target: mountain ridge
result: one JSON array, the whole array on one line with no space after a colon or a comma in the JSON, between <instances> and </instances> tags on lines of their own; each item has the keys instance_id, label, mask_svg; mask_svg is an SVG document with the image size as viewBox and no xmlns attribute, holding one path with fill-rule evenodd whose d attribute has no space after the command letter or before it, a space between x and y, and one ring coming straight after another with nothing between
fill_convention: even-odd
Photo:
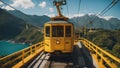
<instances>
[{"instance_id":1,"label":"mountain ridge","mask_svg":"<svg viewBox=\"0 0 120 68\"><path fill-rule=\"evenodd\" d=\"M25 21L19 18L18 18L11 14L6 11L7 10L0 9L0 40L10 40L21 43L36 43L42 40L41 35L42 37L42 34L40 30L41 29L37 27L29 24Z\"/></svg>"},{"instance_id":2,"label":"mountain ridge","mask_svg":"<svg viewBox=\"0 0 120 68\"><path fill-rule=\"evenodd\" d=\"M88 28L97 28L97 29L101 28L110 30L119 29L120 29L120 25L119 27L120 23L120 19L112 17L107 18L105 17L96 16L95 14L84 14L86 15L81 15L83 16L69 18L69 21L73 23L74 23L75 27L79 28L80 27L86 26ZM20 11L7 11L17 17L22 19L30 24L37 26L43 27L46 22L50 21L50 17L45 15L41 16L33 15L29 15L24 13Z\"/></svg>"},{"instance_id":3,"label":"mountain ridge","mask_svg":"<svg viewBox=\"0 0 120 68\"><path fill-rule=\"evenodd\" d=\"M80 27L81 25L81 27L86 26L88 28L101 28L110 30L119 29L120 29L120 25L119 27L120 23L120 20L117 18L111 18L107 20L103 18L99 17L95 15L90 15L86 14L86 15L79 17L74 17L70 19L74 21L73 22L77 25L79 25L76 27Z\"/></svg>"},{"instance_id":4,"label":"mountain ridge","mask_svg":"<svg viewBox=\"0 0 120 68\"><path fill-rule=\"evenodd\" d=\"M21 32L22 32L22 29L24 29L26 24L24 23L26 22L21 19L17 18L14 16L8 13L7 12L7 11L0 9L0 39L7 38L11 38L17 35ZM16 21L17 21L17 22L16 23ZM18 25L19 25L19 26L18 27Z\"/></svg>"},{"instance_id":5,"label":"mountain ridge","mask_svg":"<svg viewBox=\"0 0 120 68\"><path fill-rule=\"evenodd\" d=\"M8 11L8 12L17 17L24 20L25 21L30 24L37 26L43 27L44 23L50 20L50 18L49 17L45 15L41 16L35 15L29 15L24 13L20 11L15 10L13 11Z\"/></svg>"}]
</instances>

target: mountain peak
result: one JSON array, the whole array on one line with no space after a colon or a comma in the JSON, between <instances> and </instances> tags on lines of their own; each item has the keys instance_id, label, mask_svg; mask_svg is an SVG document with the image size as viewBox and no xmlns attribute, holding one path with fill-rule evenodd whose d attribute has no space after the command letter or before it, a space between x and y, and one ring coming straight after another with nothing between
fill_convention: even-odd
<instances>
[{"instance_id":1,"label":"mountain peak","mask_svg":"<svg viewBox=\"0 0 120 68\"><path fill-rule=\"evenodd\" d=\"M85 14L85 15L78 17L74 17L70 19L73 20L74 24L78 27L82 27L86 25L87 28L97 28L110 29L108 30L115 29L120 29L120 20L117 18L111 17L113 16L104 17L98 16L94 14Z\"/></svg>"},{"instance_id":2,"label":"mountain peak","mask_svg":"<svg viewBox=\"0 0 120 68\"><path fill-rule=\"evenodd\" d=\"M30 24L37 26L39 26L43 27L44 23L50 20L50 18L49 17L45 15L41 16L35 15L31 15L25 14L20 11L15 11L17 10L14 11L10 11L8 12L15 16L26 21Z\"/></svg>"}]
</instances>

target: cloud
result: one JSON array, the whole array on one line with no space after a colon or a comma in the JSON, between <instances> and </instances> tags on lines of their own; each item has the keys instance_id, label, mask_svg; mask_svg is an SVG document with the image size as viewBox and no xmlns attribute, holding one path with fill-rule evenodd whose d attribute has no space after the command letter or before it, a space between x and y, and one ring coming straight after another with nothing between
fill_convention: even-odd
<instances>
[{"instance_id":1,"label":"cloud","mask_svg":"<svg viewBox=\"0 0 120 68\"><path fill-rule=\"evenodd\" d=\"M101 18L108 20L112 18L114 18L114 16L98 16Z\"/></svg>"},{"instance_id":2,"label":"cloud","mask_svg":"<svg viewBox=\"0 0 120 68\"><path fill-rule=\"evenodd\" d=\"M80 17L86 15L84 14L74 14L70 15L68 17L68 15L65 17L71 18L76 17ZM104 18L102 19L108 20L112 18L114 18L114 16L97 16L100 18ZM94 13L88 13L88 15L97 15Z\"/></svg>"},{"instance_id":3,"label":"cloud","mask_svg":"<svg viewBox=\"0 0 120 68\"><path fill-rule=\"evenodd\" d=\"M54 12L54 9L53 8L49 8L50 12Z\"/></svg>"},{"instance_id":4,"label":"cloud","mask_svg":"<svg viewBox=\"0 0 120 68\"><path fill-rule=\"evenodd\" d=\"M46 7L46 2L44 1L38 5L42 8Z\"/></svg>"},{"instance_id":5,"label":"cloud","mask_svg":"<svg viewBox=\"0 0 120 68\"><path fill-rule=\"evenodd\" d=\"M73 14L66 17L72 18L73 17L78 17L86 15L84 14Z\"/></svg>"},{"instance_id":6,"label":"cloud","mask_svg":"<svg viewBox=\"0 0 120 68\"><path fill-rule=\"evenodd\" d=\"M8 6L2 6L3 9L10 10L14 10L14 9Z\"/></svg>"},{"instance_id":7,"label":"cloud","mask_svg":"<svg viewBox=\"0 0 120 68\"><path fill-rule=\"evenodd\" d=\"M33 0L12 0L13 2L13 4L10 4L11 6L16 7L20 7L26 9L32 8L36 5L31 1Z\"/></svg>"},{"instance_id":8,"label":"cloud","mask_svg":"<svg viewBox=\"0 0 120 68\"><path fill-rule=\"evenodd\" d=\"M1 5L4 3L0 2L0 6Z\"/></svg>"},{"instance_id":9,"label":"cloud","mask_svg":"<svg viewBox=\"0 0 120 68\"><path fill-rule=\"evenodd\" d=\"M50 17L55 17L55 14L43 14Z\"/></svg>"}]
</instances>

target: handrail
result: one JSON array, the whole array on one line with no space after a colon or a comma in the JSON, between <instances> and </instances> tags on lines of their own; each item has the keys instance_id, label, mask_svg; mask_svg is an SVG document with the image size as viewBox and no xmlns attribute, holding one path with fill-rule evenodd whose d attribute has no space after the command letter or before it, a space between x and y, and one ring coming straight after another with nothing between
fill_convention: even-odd
<instances>
[{"instance_id":1,"label":"handrail","mask_svg":"<svg viewBox=\"0 0 120 68\"><path fill-rule=\"evenodd\" d=\"M94 43L93 47L94 46L105 54L117 62L120 63L120 59L107 52L101 48L97 46L96 47ZM91 42L90 41L90 43L91 43Z\"/></svg>"},{"instance_id":2,"label":"handrail","mask_svg":"<svg viewBox=\"0 0 120 68\"><path fill-rule=\"evenodd\" d=\"M21 66L28 62L30 60L39 53L45 48L43 46L44 43L43 42L40 42L36 44L31 45L31 46L28 47L17 52L14 53L7 56L6 56L0 59L0 65L2 68L12 67L13 66L13 68L16 68L16 66L17 64L21 63L21 65L18 66ZM30 58L26 60L26 58ZM21 62L22 62L22 63Z\"/></svg>"},{"instance_id":3,"label":"handrail","mask_svg":"<svg viewBox=\"0 0 120 68\"><path fill-rule=\"evenodd\" d=\"M100 59L102 61L102 64L103 64L103 61L106 62L107 65L110 66L111 68L117 68L117 65L113 62L109 58L110 58L115 61L115 62L120 63L120 58L118 58L114 56L93 43L87 40L87 39L84 39L84 38L80 40L87 48L95 52L96 56L98 60ZM100 57L99 59L98 57ZM108 58L108 57L110 57ZM108 59L109 59L109 60Z\"/></svg>"}]
</instances>

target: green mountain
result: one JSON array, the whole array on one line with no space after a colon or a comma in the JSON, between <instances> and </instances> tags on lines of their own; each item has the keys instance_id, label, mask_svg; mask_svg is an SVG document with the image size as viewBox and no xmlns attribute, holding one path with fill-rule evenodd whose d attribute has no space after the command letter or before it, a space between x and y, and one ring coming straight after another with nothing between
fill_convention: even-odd
<instances>
[{"instance_id":1,"label":"green mountain","mask_svg":"<svg viewBox=\"0 0 120 68\"><path fill-rule=\"evenodd\" d=\"M18 35L18 34L22 32L22 31L25 27L26 24L25 21L24 21L21 19L17 18L14 16L8 13L4 10L0 9L0 37L1 41L3 39L9 39L13 38Z\"/></svg>"},{"instance_id":2,"label":"green mountain","mask_svg":"<svg viewBox=\"0 0 120 68\"><path fill-rule=\"evenodd\" d=\"M31 15L24 14L23 12L14 10L15 11L8 11L9 13L17 17L26 21L27 21L27 23L34 25L43 27L44 23L51 20L50 19L48 16L44 15L43 16Z\"/></svg>"},{"instance_id":3,"label":"green mountain","mask_svg":"<svg viewBox=\"0 0 120 68\"><path fill-rule=\"evenodd\" d=\"M2 9L0 9L0 40L14 40L12 41L24 43L26 42L27 43L31 43L40 42L38 41L42 40L42 34L40 30L40 28L34 26L26 23L27 22L23 20L14 16L6 11Z\"/></svg>"},{"instance_id":4,"label":"green mountain","mask_svg":"<svg viewBox=\"0 0 120 68\"><path fill-rule=\"evenodd\" d=\"M112 17L108 19L106 19L102 17L97 16L93 14L89 15L91 14L85 14L85 15L78 17L74 17L69 19L70 22L74 23L75 27L79 27L77 28L82 27L86 25L87 28L100 28L112 30L116 29L120 29L120 20L118 18L114 18ZM44 16L30 15L24 14L23 12L14 10L15 11L8 11L8 12L17 17L26 21L27 21L27 23L34 25L36 25L42 27L43 27L44 23L47 23L45 22L50 21L50 18L48 16L42 15Z\"/></svg>"},{"instance_id":5,"label":"green mountain","mask_svg":"<svg viewBox=\"0 0 120 68\"><path fill-rule=\"evenodd\" d=\"M119 29L120 29L120 19L111 17L112 18L106 19L102 17L97 16L92 14L90 15L91 14L86 14L84 15L79 17L75 17L71 18L72 22L77 26L75 27L81 27L86 26L88 28L101 28L110 30Z\"/></svg>"},{"instance_id":6,"label":"green mountain","mask_svg":"<svg viewBox=\"0 0 120 68\"><path fill-rule=\"evenodd\" d=\"M104 29L94 32L89 32L87 33L87 37L86 38L88 39L100 47L101 47L106 50L113 54L114 55L120 58L120 30L102 30Z\"/></svg>"},{"instance_id":7,"label":"green mountain","mask_svg":"<svg viewBox=\"0 0 120 68\"><path fill-rule=\"evenodd\" d=\"M22 32L12 40L15 40L15 42L28 43L35 43L39 42L43 40L43 36L42 32L39 27L37 27L30 25L26 25L26 29L22 30Z\"/></svg>"}]
</instances>

